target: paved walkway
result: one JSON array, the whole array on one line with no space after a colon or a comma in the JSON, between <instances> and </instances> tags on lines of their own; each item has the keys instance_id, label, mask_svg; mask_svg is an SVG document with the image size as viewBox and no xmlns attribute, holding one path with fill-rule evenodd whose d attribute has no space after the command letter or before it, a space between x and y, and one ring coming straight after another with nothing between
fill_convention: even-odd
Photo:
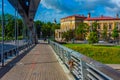
<instances>
[{"instance_id":1,"label":"paved walkway","mask_svg":"<svg viewBox=\"0 0 120 80\"><path fill-rule=\"evenodd\" d=\"M63 70L56 58L52 51L50 46L48 44L42 43L37 45L30 51L30 52L25 55L24 56L24 57L20 59L21 60L16 63L16 65L15 63L11 69L7 70L8 68L6 67L11 67L10 65L5 67L7 68L4 70L0 70L0 78L1 78L0 80L68 80L66 75ZM4 75L1 76L1 74L3 74L4 72ZM7 72L5 73L4 71L6 70Z\"/></svg>"}]
</instances>

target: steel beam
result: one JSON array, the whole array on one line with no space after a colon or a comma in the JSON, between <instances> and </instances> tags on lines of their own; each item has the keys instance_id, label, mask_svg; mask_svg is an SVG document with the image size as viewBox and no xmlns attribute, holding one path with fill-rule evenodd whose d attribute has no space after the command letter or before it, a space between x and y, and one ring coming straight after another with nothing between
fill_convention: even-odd
<instances>
[{"instance_id":1,"label":"steel beam","mask_svg":"<svg viewBox=\"0 0 120 80\"><path fill-rule=\"evenodd\" d=\"M31 33L32 33L32 37L35 42L36 44L37 42L36 32L34 30L34 25L33 27L34 23L34 20L35 14L37 10L39 4L41 0L8 0L12 5L18 12L20 14L28 28L29 28Z\"/></svg>"}]
</instances>

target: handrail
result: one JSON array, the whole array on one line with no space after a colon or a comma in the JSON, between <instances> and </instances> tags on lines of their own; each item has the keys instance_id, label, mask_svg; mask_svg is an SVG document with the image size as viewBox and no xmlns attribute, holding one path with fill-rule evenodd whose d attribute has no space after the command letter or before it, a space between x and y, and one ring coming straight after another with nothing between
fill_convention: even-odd
<instances>
[{"instance_id":1,"label":"handrail","mask_svg":"<svg viewBox=\"0 0 120 80\"><path fill-rule=\"evenodd\" d=\"M120 78L120 72L119 72L116 70L106 65L96 61L84 55L83 55L80 53L68 48L57 43L49 40L49 43L52 47L56 53L63 62L67 67L70 71L75 77L78 80L78 79L83 80L119 80ZM72 66L68 63L71 61L72 61L73 65Z\"/></svg>"},{"instance_id":2,"label":"handrail","mask_svg":"<svg viewBox=\"0 0 120 80\"><path fill-rule=\"evenodd\" d=\"M3 53L4 59L8 59L10 57L14 55L17 55L16 47L9 49L4 51L4 55ZM19 51L26 50L32 47L33 46L32 42L30 45L30 43L26 43L26 44L19 46L18 49ZM1 61L1 54L0 56L0 63Z\"/></svg>"}]
</instances>

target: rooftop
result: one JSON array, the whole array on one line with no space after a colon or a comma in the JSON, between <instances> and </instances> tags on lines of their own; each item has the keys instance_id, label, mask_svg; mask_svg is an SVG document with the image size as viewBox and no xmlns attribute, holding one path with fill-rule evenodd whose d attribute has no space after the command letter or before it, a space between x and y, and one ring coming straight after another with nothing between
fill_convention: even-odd
<instances>
[{"instance_id":1,"label":"rooftop","mask_svg":"<svg viewBox=\"0 0 120 80\"><path fill-rule=\"evenodd\" d=\"M94 21L107 20L120 20L119 15L118 15L115 17L105 16L101 15L100 17L91 17L89 12L88 17L85 17L87 16L77 14L69 16L62 18L63 19L74 17L79 18L85 19L83 20L87 21Z\"/></svg>"},{"instance_id":2,"label":"rooftop","mask_svg":"<svg viewBox=\"0 0 120 80\"><path fill-rule=\"evenodd\" d=\"M97 20L95 21L106 20L120 20L120 18L116 18L108 16L103 16L99 17L92 17L94 18L89 17L84 20L88 21L92 21Z\"/></svg>"},{"instance_id":3,"label":"rooftop","mask_svg":"<svg viewBox=\"0 0 120 80\"><path fill-rule=\"evenodd\" d=\"M62 19L74 17L81 18L88 18L83 15L76 14L74 15L69 16L62 18Z\"/></svg>"}]
</instances>

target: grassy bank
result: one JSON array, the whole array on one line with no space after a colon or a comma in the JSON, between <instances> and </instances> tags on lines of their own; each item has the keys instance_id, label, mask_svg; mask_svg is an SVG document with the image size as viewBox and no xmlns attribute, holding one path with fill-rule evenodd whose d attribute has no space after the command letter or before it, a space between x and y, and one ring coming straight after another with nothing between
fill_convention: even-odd
<instances>
[{"instance_id":1,"label":"grassy bank","mask_svg":"<svg viewBox=\"0 0 120 80\"><path fill-rule=\"evenodd\" d=\"M65 46L70 48L83 54L89 57L93 58L93 59L103 63L112 64L120 64L120 46L111 46L113 47L107 46L95 46L87 44L64 44Z\"/></svg>"},{"instance_id":2,"label":"grassy bank","mask_svg":"<svg viewBox=\"0 0 120 80\"><path fill-rule=\"evenodd\" d=\"M8 38L4 37L4 41L7 41L14 40L14 38L10 38L6 37ZM23 36L18 36L18 39L21 40L23 39ZM0 41L2 41L2 37L0 37Z\"/></svg>"}]
</instances>

